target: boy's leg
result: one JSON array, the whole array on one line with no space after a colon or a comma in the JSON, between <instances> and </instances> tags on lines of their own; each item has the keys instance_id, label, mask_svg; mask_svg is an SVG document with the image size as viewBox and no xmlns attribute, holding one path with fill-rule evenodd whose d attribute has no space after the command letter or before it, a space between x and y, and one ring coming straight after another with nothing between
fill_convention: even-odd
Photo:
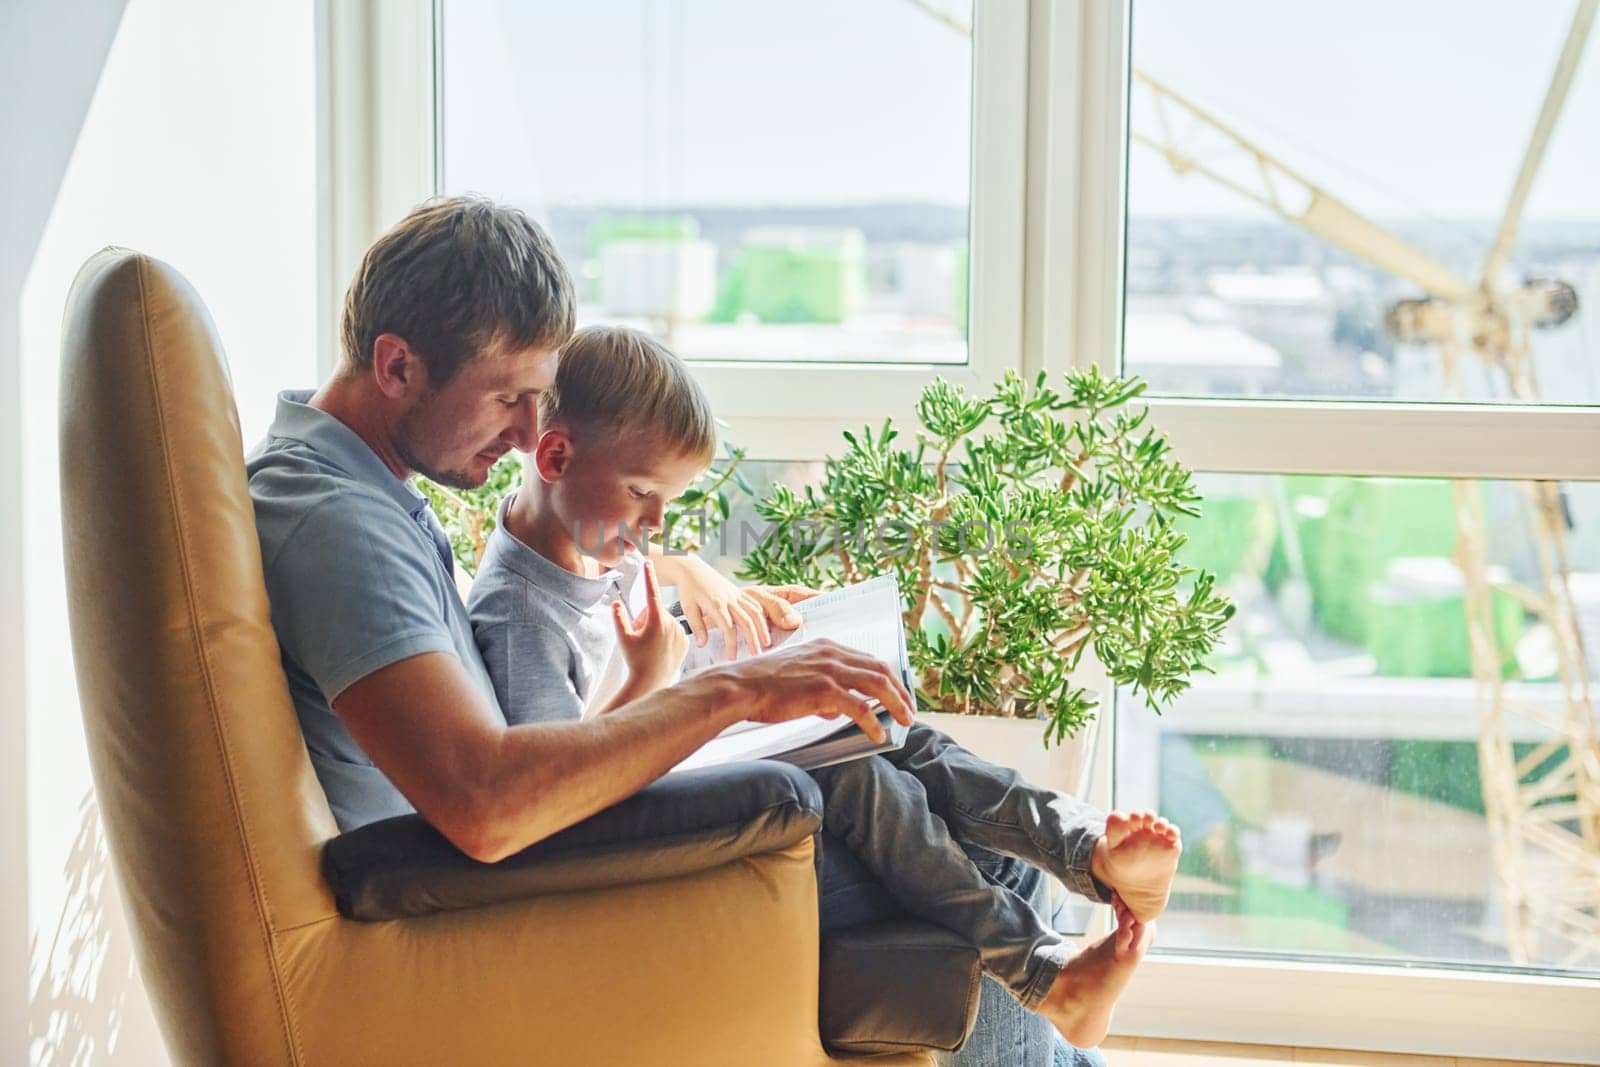
<instances>
[{"instance_id":1,"label":"boy's leg","mask_svg":"<svg viewBox=\"0 0 1600 1067\"><path fill-rule=\"evenodd\" d=\"M1055 875L1068 889L1091 899L1110 902L1111 889L1094 876L1091 863L1099 840L1108 837L1104 858L1117 888L1139 919L1152 919L1164 908L1181 849L1175 828L1150 815L1114 816L1108 834L1107 815L1071 796L1030 784L1012 769L991 764L956 744L946 735L921 723L911 726L903 747L883 754L883 758L924 785L930 805L959 840L1022 859Z\"/></svg>"},{"instance_id":2,"label":"boy's leg","mask_svg":"<svg viewBox=\"0 0 1600 1067\"><path fill-rule=\"evenodd\" d=\"M1092 875L1091 862L1095 846L1106 831L1106 814L1071 796L1030 784L1015 770L990 763L968 751L937 730L917 722L909 729L903 747L882 754L882 758L922 783L933 811L943 818L954 835L962 841L1021 859L1054 874L1069 890L1095 901L1110 902L1112 892Z\"/></svg>"},{"instance_id":3,"label":"boy's leg","mask_svg":"<svg viewBox=\"0 0 1600 1067\"><path fill-rule=\"evenodd\" d=\"M873 876L906 911L952 930L978 949L983 969L1001 983L1026 1009L1039 1007L1074 950L1021 896L986 879L951 835L943 820L929 810L926 793L919 781L874 756L812 771L823 794L824 826L856 855Z\"/></svg>"}]
</instances>

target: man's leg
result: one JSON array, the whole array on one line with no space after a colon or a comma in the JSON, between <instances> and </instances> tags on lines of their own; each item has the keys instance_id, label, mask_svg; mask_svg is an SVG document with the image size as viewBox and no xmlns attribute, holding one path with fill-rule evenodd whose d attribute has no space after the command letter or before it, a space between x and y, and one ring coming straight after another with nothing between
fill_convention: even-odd
<instances>
[{"instance_id":1,"label":"man's leg","mask_svg":"<svg viewBox=\"0 0 1600 1067\"><path fill-rule=\"evenodd\" d=\"M983 978L978 1016L967 1042L955 1053L937 1052L933 1055L939 1067L1107 1067L1098 1050L1073 1048L1045 1018L1025 1010L991 978ZM962 847L987 880L1010 889L1028 902L1043 919L1058 927L1067 914L1049 879L1041 870L1013 857L1004 856L969 844Z\"/></svg>"}]
</instances>

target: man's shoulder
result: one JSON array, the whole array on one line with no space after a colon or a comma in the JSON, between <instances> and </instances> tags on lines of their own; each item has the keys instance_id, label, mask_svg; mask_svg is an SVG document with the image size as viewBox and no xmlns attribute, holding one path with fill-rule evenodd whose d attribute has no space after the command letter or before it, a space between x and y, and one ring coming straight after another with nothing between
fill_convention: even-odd
<instances>
[{"instance_id":1,"label":"man's shoulder","mask_svg":"<svg viewBox=\"0 0 1600 1067\"><path fill-rule=\"evenodd\" d=\"M390 497L336 467L299 442L269 439L247 458L247 476L266 567L270 569L277 555L290 543L309 539L334 543L366 541L396 541L392 548L408 548L414 539L411 519Z\"/></svg>"},{"instance_id":2,"label":"man's shoulder","mask_svg":"<svg viewBox=\"0 0 1600 1067\"><path fill-rule=\"evenodd\" d=\"M259 513L263 507L282 508L305 514L333 501L348 500L351 513L362 514L375 506L401 520L408 518L403 510L381 491L341 469L304 444L290 439L269 438L247 456L246 467L249 491Z\"/></svg>"}]
</instances>

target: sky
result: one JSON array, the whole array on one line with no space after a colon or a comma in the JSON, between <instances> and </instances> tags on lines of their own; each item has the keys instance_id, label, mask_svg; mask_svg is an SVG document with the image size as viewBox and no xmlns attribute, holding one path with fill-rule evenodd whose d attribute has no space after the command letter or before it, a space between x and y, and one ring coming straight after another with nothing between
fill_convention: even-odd
<instances>
[{"instance_id":1,"label":"sky","mask_svg":"<svg viewBox=\"0 0 1600 1067\"><path fill-rule=\"evenodd\" d=\"M902 0L447 0L445 7L446 184L530 203L632 203L819 204L884 201L965 202L970 158L970 43ZM1573 13L1575 0L1344 0L1329 4L1259 0L1133 0L1133 64L1221 116L1266 149L1364 212L1386 220L1417 215L1492 220L1500 216ZM1531 220L1600 220L1600 35L1595 30L1527 212ZM1245 202L1196 178L1173 178L1156 155L1136 145L1131 155L1130 208L1136 215L1251 215Z\"/></svg>"},{"instance_id":2,"label":"sky","mask_svg":"<svg viewBox=\"0 0 1600 1067\"><path fill-rule=\"evenodd\" d=\"M1363 212L1382 219L1416 215L1497 220L1502 214L1575 10L1574 0L1341 0L1337 3L1267 2L1263 0L1134 0L1132 40L1134 66L1226 120L1265 149ZM1594 28L1527 208L1529 220L1600 220L1600 31ZM1153 215L1236 214L1250 211L1238 198L1201 180L1175 178L1156 154L1135 144L1130 156L1130 211ZM1133 121L1145 121L1136 95Z\"/></svg>"},{"instance_id":3,"label":"sky","mask_svg":"<svg viewBox=\"0 0 1600 1067\"><path fill-rule=\"evenodd\" d=\"M833 204L872 201L966 203L968 186L971 79L969 41L901 0L525 0L447 0L444 11L446 189L478 191L522 202L599 203Z\"/></svg>"}]
</instances>

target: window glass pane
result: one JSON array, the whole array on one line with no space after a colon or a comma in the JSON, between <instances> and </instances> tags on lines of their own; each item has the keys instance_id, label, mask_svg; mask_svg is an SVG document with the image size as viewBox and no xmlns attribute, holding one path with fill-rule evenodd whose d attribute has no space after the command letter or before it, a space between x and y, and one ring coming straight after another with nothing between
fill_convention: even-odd
<instances>
[{"instance_id":1,"label":"window glass pane","mask_svg":"<svg viewBox=\"0 0 1600 1067\"><path fill-rule=\"evenodd\" d=\"M1206 674L1160 719L1127 693L1119 695L1118 804L1155 806L1182 826L1186 846L1172 907L1161 922L1165 949L1350 957L1369 962L1485 965L1600 973L1600 805L1600 748L1586 691L1600 673L1600 493L1596 486L1294 476L1201 476L1206 516L1190 523L1187 564L1213 571L1239 609ZM1572 610L1550 609L1548 562L1565 548ZM1588 800L1573 794L1586 781Z\"/></svg>"},{"instance_id":2,"label":"window glass pane","mask_svg":"<svg viewBox=\"0 0 1600 1067\"><path fill-rule=\"evenodd\" d=\"M1600 167L1600 47L1589 33L1521 214L1508 208L1571 25L1575 4L1520 5L1432 0L1397 5L1371 0L1316 6L1243 0L1198 5L1175 0L1136 0L1132 28L1125 365L1161 393L1204 396L1600 403L1600 200L1593 192ZM1520 220L1502 258L1490 256L1507 215Z\"/></svg>"},{"instance_id":3,"label":"window glass pane","mask_svg":"<svg viewBox=\"0 0 1600 1067\"><path fill-rule=\"evenodd\" d=\"M960 363L967 361L969 191L972 77L969 4L745 3L734 0L610 0L588 3L447 0L443 5L442 156L444 191L484 193L522 206L547 224L580 284L581 322L620 322L655 331L690 360Z\"/></svg>"}]
</instances>

